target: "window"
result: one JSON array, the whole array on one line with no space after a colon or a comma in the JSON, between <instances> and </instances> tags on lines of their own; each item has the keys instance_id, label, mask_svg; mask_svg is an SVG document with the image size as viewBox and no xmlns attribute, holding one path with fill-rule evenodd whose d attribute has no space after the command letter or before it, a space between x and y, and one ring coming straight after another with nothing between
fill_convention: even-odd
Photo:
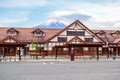
<instances>
[{"instance_id":1,"label":"window","mask_svg":"<svg viewBox=\"0 0 120 80\"><path fill-rule=\"evenodd\" d=\"M15 35L19 33L19 31L13 28L11 28L7 30L7 33L11 35Z\"/></svg>"},{"instance_id":2,"label":"window","mask_svg":"<svg viewBox=\"0 0 120 80\"><path fill-rule=\"evenodd\" d=\"M100 31L99 36L104 36L105 33L101 32Z\"/></svg>"},{"instance_id":3,"label":"window","mask_svg":"<svg viewBox=\"0 0 120 80\"><path fill-rule=\"evenodd\" d=\"M40 31L36 31L32 33L35 35L33 36L45 36L44 32Z\"/></svg>"},{"instance_id":4,"label":"window","mask_svg":"<svg viewBox=\"0 0 120 80\"><path fill-rule=\"evenodd\" d=\"M93 38L85 38L85 41L88 42L93 42Z\"/></svg>"},{"instance_id":5,"label":"window","mask_svg":"<svg viewBox=\"0 0 120 80\"><path fill-rule=\"evenodd\" d=\"M38 31L40 32L37 31L33 33L36 34L41 34L42 35L44 33L42 32Z\"/></svg>"},{"instance_id":6,"label":"window","mask_svg":"<svg viewBox=\"0 0 120 80\"><path fill-rule=\"evenodd\" d=\"M35 36L45 36L45 34L42 30L38 29L37 29L32 32L34 35Z\"/></svg>"},{"instance_id":7,"label":"window","mask_svg":"<svg viewBox=\"0 0 120 80\"><path fill-rule=\"evenodd\" d=\"M8 31L9 34L17 34L17 31L13 30Z\"/></svg>"},{"instance_id":8,"label":"window","mask_svg":"<svg viewBox=\"0 0 120 80\"><path fill-rule=\"evenodd\" d=\"M58 37L58 42L66 42L67 41L67 37Z\"/></svg>"},{"instance_id":9,"label":"window","mask_svg":"<svg viewBox=\"0 0 120 80\"><path fill-rule=\"evenodd\" d=\"M120 33L114 33L111 35L116 36L120 36Z\"/></svg>"},{"instance_id":10,"label":"window","mask_svg":"<svg viewBox=\"0 0 120 80\"><path fill-rule=\"evenodd\" d=\"M120 32L117 31L115 34L116 36L120 36Z\"/></svg>"},{"instance_id":11,"label":"window","mask_svg":"<svg viewBox=\"0 0 120 80\"><path fill-rule=\"evenodd\" d=\"M80 36L84 36L85 34L85 32L83 31L67 31L67 35L72 36L76 36L74 35Z\"/></svg>"}]
</instances>

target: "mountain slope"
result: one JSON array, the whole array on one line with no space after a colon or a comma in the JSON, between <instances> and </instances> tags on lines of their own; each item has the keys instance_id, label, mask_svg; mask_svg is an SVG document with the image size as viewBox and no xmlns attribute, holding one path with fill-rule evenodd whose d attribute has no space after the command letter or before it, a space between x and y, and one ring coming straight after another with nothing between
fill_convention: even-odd
<instances>
[{"instance_id":1,"label":"mountain slope","mask_svg":"<svg viewBox=\"0 0 120 80\"><path fill-rule=\"evenodd\" d=\"M35 28L64 28L66 25L64 23L58 22L49 22L51 23L46 23L40 24L34 27Z\"/></svg>"}]
</instances>

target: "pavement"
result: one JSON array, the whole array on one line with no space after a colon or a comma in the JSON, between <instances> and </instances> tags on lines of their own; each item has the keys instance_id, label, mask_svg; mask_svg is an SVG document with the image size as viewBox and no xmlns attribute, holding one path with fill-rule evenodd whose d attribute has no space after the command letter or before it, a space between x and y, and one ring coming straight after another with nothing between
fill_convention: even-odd
<instances>
[{"instance_id":1,"label":"pavement","mask_svg":"<svg viewBox=\"0 0 120 80\"><path fill-rule=\"evenodd\" d=\"M24 56L26 57L21 57L21 59L20 61L18 57L11 57L1 58L1 61L0 62L71 62L71 60L70 61L70 57L66 56L68 57L64 56L60 56L56 58L54 57L56 56L48 56L44 58L42 58L39 56L38 58L29 56ZM75 57L75 60L73 61L72 62L120 62L120 56L117 56L116 59L113 59L112 57L108 59L107 60L106 56L101 56L99 60L95 59L97 58L92 58L91 60L90 56L83 56L85 57L81 56L83 57Z\"/></svg>"},{"instance_id":2,"label":"pavement","mask_svg":"<svg viewBox=\"0 0 120 80\"><path fill-rule=\"evenodd\" d=\"M93 59L94 60L86 60L86 62L77 62L77 58L75 61L75 62L68 61L54 62L22 62L18 62L16 63L12 62L4 63L0 63L0 80L120 80L120 62L116 61L118 60L113 60L109 62L104 61L106 62L100 60L101 62L98 61ZM92 62L87 62L87 61L91 61Z\"/></svg>"}]
</instances>

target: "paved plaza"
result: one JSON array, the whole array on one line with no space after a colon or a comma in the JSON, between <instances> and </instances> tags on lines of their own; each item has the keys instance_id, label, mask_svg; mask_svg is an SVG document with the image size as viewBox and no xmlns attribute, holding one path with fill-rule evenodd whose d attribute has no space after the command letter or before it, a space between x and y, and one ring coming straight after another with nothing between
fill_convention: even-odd
<instances>
[{"instance_id":1,"label":"paved plaza","mask_svg":"<svg viewBox=\"0 0 120 80\"><path fill-rule=\"evenodd\" d=\"M42 61L44 62L16 62L0 63L0 80L120 80L120 62L118 61L108 61L110 62L102 61L104 62L98 61L93 61L75 62L54 62L46 62Z\"/></svg>"}]
</instances>

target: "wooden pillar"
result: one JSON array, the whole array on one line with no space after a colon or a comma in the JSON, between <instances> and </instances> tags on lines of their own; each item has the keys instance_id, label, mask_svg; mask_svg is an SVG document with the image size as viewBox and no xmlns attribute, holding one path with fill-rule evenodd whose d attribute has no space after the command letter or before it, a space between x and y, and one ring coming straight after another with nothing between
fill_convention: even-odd
<instances>
[{"instance_id":1,"label":"wooden pillar","mask_svg":"<svg viewBox=\"0 0 120 80\"><path fill-rule=\"evenodd\" d=\"M116 48L116 55L118 55L118 48Z\"/></svg>"},{"instance_id":2,"label":"wooden pillar","mask_svg":"<svg viewBox=\"0 0 120 80\"><path fill-rule=\"evenodd\" d=\"M113 48L111 48L111 55L112 57L114 50L113 52Z\"/></svg>"},{"instance_id":3,"label":"wooden pillar","mask_svg":"<svg viewBox=\"0 0 120 80\"><path fill-rule=\"evenodd\" d=\"M102 57L103 55L104 52L103 51L103 46L102 49Z\"/></svg>"},{"instance_id":4,"label":"wooden pillar","mask_svg":"<svg viewBox=\"0 0 120 80\"><path fill-rule=\"evenodd\" d=\"M63 48L61 46L60 51L60 55L63 55Z\"/></svg>"},{"instance_id":5,"label":"wooden pillar","mask_svg":"<svg viewBox=\"0 0 120 80\"><path fill-rule=\"evenodd\" d=\"M106 47L103 49L105 50L104 53L106 56Z\"/></svg>"},{"instance_id":6,"label":"wooden pillar","mask_svg":"<svg viewBox=\"0 0 120 80\"><path fill-rule=\"evenodd\" d=\"M99 60L99 47L96 48L97 56L97 60Z\"/></svg>"},{"instance_id":7,"label":"wooden pillar","mask_svg":"<svg viewBox=\"0 0 120 80\"><path fill-rule=\"evenodd\" d=\"M113 48L113 54L115 57L116 53L116 48Z\"/></svg>"},{"instance_id":8,"label":"wooden pillar","mask_svg":"<svg viewBox=\"0 0 120 80\"><path fill-rule=\"evenodd\" d=\"M119 48L117 48L117 55L119 55Z\"/></svg>"},{"instance_id":9,"label":"wooden pillar","mask_svg":"<svg viewBox=\"0 0 120 80\"><path fill-rule=\"evenodd\" d=\"M21 60L20 48L19 46L19 60Z\"/></svg>"},{"instance_id":10,"label":"wooden pillar","mask_svg":"<svg viewBox=\"0 0 120 80\"><path fill-rule=\"evenodd\" d=\"M110 48L108 46L107 58L107 60L110 56Z\"/></svg>"},{"instance_id":11,"label":"wooden pillar","mask_svg":"<svg viewBox=\"0 0 120 80\"><path fill-rule=\"evenodd\" d=\"M92 59L93 58L91 53L91 49L92 48L88 47L88 55L90 55L90 59Z\"/></svg>"},{"instance_id":12,"label":"wooden pillar","mask_svg":"<svg viewBox=\"0 0 120 80\"><path fill-rule=\"evenodd\" d=\"M110 47L109 48L109 56L111 57L112 52L110 51L112 51Z\"/></svg>"},{"instance_id":13,"label":"wooden pillar","mask_svg":"<svg viewBox=\"0 0 120 80\"><path fill-rule=\"evenodd\" d=\"M55 47L56 52L55 59L57 59L58 51L57 47L56 49Z\"/></svg>"},{"instance_id":14,"label":"wooden pillar","mask_svg":"<svg viewBox=\"0 0 120 80\"><path fill-rule=\"evenodd\" d=\"M120 56L120 48L118 48L118 56Z\"/></svg>"},{"instance_id":15,"label":"wooden pillar","mask_svg":"<svg viewBox=\"0 0 120 80\"><path fill-rule=\"evenodd\" d=\"M5 47L3 47L3 57L7 56L6 55Z\"/></svg>"},{"instance_id":16,"label":"wooden pillar","mask_svg":"<svg viewBox=\"0 0 120 80\"><path fill-rule=\"evenodd\" d=\"M92 48L88 47L88 53L90 56L91 58L91 49Z\"/></svg>"},{"instance_id":17,"label":"wooden pillar","mask_svg":"<svg viewBox=\"0 0 120 80\"><path fill-rule=\"evenodd\" d=\"M68 53L70 57L70 51L71 53L70 45L68 48Z\"/></svg>"},{"instance_id":18,"label":"wooden pillar","mask_svg":"<svg viewBox=\"0 0 120 80\"><path fill-rule=\"evenodd\" d=\"M92 47L92 51L91 51L94 59L96 56L96 54L95 47Z\"/></svg>"},{"instance_id":19,"label":"wooden pillar","mask_svg":"<svg viewBox=\"0 0 120 80\"><path fill-rule=\"evenodd\" d=\"M83 46L82 48L81 46L81 52L84 57L84 55Z\"/></svg>"}]
</instances>

